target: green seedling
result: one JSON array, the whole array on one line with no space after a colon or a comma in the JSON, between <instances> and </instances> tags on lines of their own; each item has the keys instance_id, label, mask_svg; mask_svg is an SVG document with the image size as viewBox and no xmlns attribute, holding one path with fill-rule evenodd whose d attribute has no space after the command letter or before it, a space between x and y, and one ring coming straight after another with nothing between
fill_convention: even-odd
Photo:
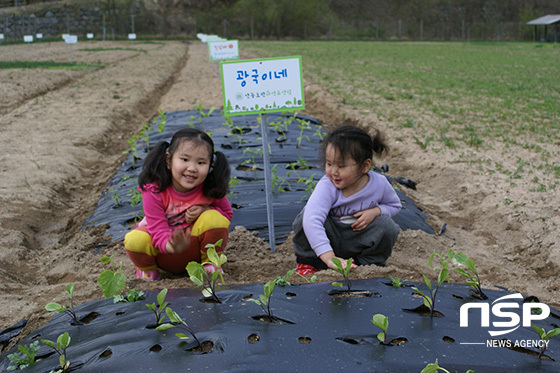
<instances>
[{"instance_id":1,"label":"green seedling","mask_svg":"<svg viewBox=\"0 0 560 373\"><path fill-rule=\"evenodd\" d=\"M295 268L290 270L283 276L278 276L274 279L275 285L282 286L291 286L291 283L288 281L291 276L295 273L297 269L296 270Z\"/></svg>"},{"instance_id":2,"label":"green seedling","mask_svg":"<svg viewBox=\"0 0 560 373\"><path fill-rule=\"evenodd\" d=\"M547 332L543 329L539 327L532 323L530 324L537 333L542 341L548 341L552 338L559 334L560 334L560 328L556 328L551 330ZM547 343L543 343L538 356L540 360L547 348Z\"/></svg>"},{"instance_id":3,"label":"green seedling","mask_svg":"<svg viewBox=\"0 0 560 373\"><path fill-rule=\"evenodd\" d=\"M155 118L155 120L157 127L158 133L163 133L165 129L167 115L164 113L162 109L161 108L158 112L159 116L158 118Z\"/></svg>"},{"instance_id":4,"label":"green seedling","mask_svg":"<svg viewBox=\"0 0 560 373\"><path fill-rule=\"evenodd\" d=\"M141 191L137 190L138 189L133 189L130 202L131 206L135 206L139 204L142 200L142 195Z\"/></svg>"},{"instance_id":5,"label":"green seedling","mask_svg":"<svg viewBox=\"0 0 560 373\"><path fill-rule=\"evenodd\" d=\"M286 173L289 178L291 176L291 172L295 172L297 179L297 186L299 187L300 183L304 184L305 188L304 192L306 193L302 196L302 199L307 198L310 196L314 189L316 185L314 178L315 173L311 175L307 178L300 176L298 172L293 171L291 171Z\"/></svg>"},{"instance_id":6,"label":"green seedling","mask_svg":"<svg viewBox=\"0 0 560 373\"><path fill-rule=\"evenodd\" d=\"M114 207L118 207L122 206L121 199L119 192L117 188L115 188L114 190L113 188L112 198L114 202Z\"/></svg>"},{"instance_id":7,"label":"green seedling","mask_svg":"<svg viewBox=\"0 0 560 373\"><path fill-rule=\"evenodd\" d=\"M345 268L339 258L334 257L330 259L336 266L337 267L333 269L342 275L344 279L347 288L345 292L350 293L351 289L351 282L349 278L349 275L352 263L352 258L350 258L346 261L346 265ZM343 284L339 282L333 282L332 285L340 287L341 291L343 288Z\"/></svg>"},{"instance_id":8,"label":"green seedling","mask_svg":"<svg viewBox=\"0 0 560 373\"><path fill-rule=\"evenodd\" d=\"M127 139L127 142L129 146L128 150L123 152L123 154L131 154L133 163L133 168L135 168L135 162L137 158L138 160L138 150L136 144L137 140L139 139L139 135L135 135Z\"/></svg>"},{"instance_id":9,"label":"green seedling","mask_svg":"<svg viewBox=\"0 0 560 373\"><path fill-rule=\"evenodd\" d=\"M72 320L71 324L81 324L77 317L77 315L73 307L73 297L74 285L75 284L71 283L66 286L66 291L69 297L68 307L63 306L60 304L55 302L49 303L45 306L46 311L61 313L66 312L71 316Z\"/></svg>"},{"instance_id":10,"label":"green seedling","mask_svg":"<svg viewBox=\"0 0 560 373\"><path fill-rule=\"evenodd\" d=\"M123 295L118 294L118 295L113 296L113 303L127 302L130 303L141 300L145 298L145 293L141 290L136 289L134 288L135 289L130 289Z\"/></svg>"},{"instance_id":11,"label":"green seedling","mask_svg":"<svg viewBox=\"0 0 560 373\"><path fill-rule=\"evenodd\" d=\"M196 336L192 328L174 311L169 307L166 309L166 313L171 323L167 323L159 325L156 330L162 331L166 330L180 326L186 329L190 335L190 337L183 333L176 333L175 335L182 340L194 339L198 343L199 347L201 344L199 340Z\"/></svg>"},{"instance_id":12,"label":"green seedling","mask_svg":"<svg viewBox=\"0 0 560 373\"><path fill-rule=\"evenodd\" d=\"M257 154L262 157L263 153L262 149L260 147L256 149L250 148L245 148L243 152L243 156L244 155L248 153L252 156L250 157L252 158L244 160L241 164L244 165L248 165L250 164L252 169L255 170L257 169L258 165L255 158Z\"/></svg>"},{"instance_id":13,"label":"green seedling","mask_svg":"<svg viewBox=\"0 0 560 373\"><path fill-rule=\"evenodd\" d=\"M390 277L392 285L392 286L396 288L403 287L405 286L403 281L399 278L398 277L396 278Z\"/></svg>"},{"instance_id":14,"label":"green seedling","mask_svg":"<svg viewBox=\"0 0 560 373\"><path fill-rule=\"evenodd\" d=\"M221 267L227 261L227 257L222 253L218 254L215 248L221 246L222 241L221 239L214 244L206 244L208 261L201 264L193 261L188 263L186 268L191 280L198 286L204 286L205 281L207 286L201 291L204 297L213 299L217 302L222 303L216 293L217 280L219 276L223 286L225 284L222 273ZM204 265L209 263L215 267L215 271L210 274L205 270Z\"/></svg>"},{"instance_id":15,"label":"green seedling","mask_svg":"<svg viewBox=\"0 0 560 373\"><path fill-rule=\"evenodd\" d=\"M299 159L297 161L289 163L287 166L288 169L295 170L301 169L302 170L306 169L310 169L311 167L308 162L308 161L301 157L299 157Z\"/></svg>"},{"instance_id":16,"label":"green seedling","mask_svg":"<svg viewBox=\"0 0 560 373\"><path fill-rule=\"evenodd\" d=\"M7 356L8 359L12 364L7 367L7 371L11 371L23 369L34 363L38 351L40 347L39 345L39 341L35 341L27 345L22 345L18 346L19 353L12 353Z\"/></svg>"},{"instance_id":17,"label":"green seedling","mask_svg":"<svg viewBox=\"0 0 560 373\"><path fill-rule=\"evenodd\" d=\"M270 304L271 297L274 290L276 283L274 279L264 284L263 289L265 294L259 294L259 300L251 298L247 299L259 305L260 305L266 314L271 320L274 318Z\"/></svg>"},{"instance_id":18,"label":"green seedling","mask_svg":"<svg viewBox=\"0 0 560 373\"><path fill-rule=\"evenodd\" d=\"M105 257L100 258L100 262L105 263L105 264L110 263L112 268L106 270L98 277L97 282L102 290L103 294L106 298L110 298L120 293L125 288L126 284L126 279L125 275L121 273L122 263L117 272L113 259L116 254L114 254L109 257L105 256Z\"/></svg>"},{"instance_id":19,"label":"green seedling","mask_svg":"<svg viewBox=\"0 0 560 373\"><path fill-rule=\"evenodd\" d=\"M298 127L300 130L299 135L297 139L297 148L301 148L301 142L304 137L309 141L309 137L308 136L304 136L303 133L306 129L311 129L311 126L309 121L299 118L295 117L297 118L295 118L298 123Z\"/></svg>"},{"instance_id":20,"label":"green seedling","mask_svg":"<svg viewBox=\"0 0 560 373\"><path fill-rule=\"evenodd\" d=\"M474 261L467 256L466 254L462 253L456 253L453 257L455 261L459 264L464 266L473 273L472 274L468 272L461 268L455 268L456 272L467 279L465 282L467 285L472 286L474 295L482 299L487 299L487 296L483 293L479 276L476 269Z\"/></svg>"},{"instance_id":21,"label":"green seedling","mask_svg":"<svg viewBox=\"0 0 560 373\"><path fill-rule=\"evenodd\" d=\"M236 140L237 143L240 147L243 143L247 143L247 141L243 139L244 130L243 126L234 126L232 121L228 135L229 135L233 136Z\"/></svg>"},{"instance_id":22,"label":"green seedling","mask_svg":"<svg viewBox=\"0 0 560 373\"><path fill-rule=\"evenodd\" d=\"M143 124L140 133L140 137L145 141L146 145L146 150L149 151L150 149L149 138L151 130L151 124L148 122L147 122Z\"/></svg>"},{"instance_id":23,"label":"green seedling","mask_svg":"<svg viewBox=\"0 0 560 373\"><path fill-rule=\"evenodd\" d=\"M428 262L429 266L436 270L439 270L438 279L436 287L432 289L432 285L431 281L426 277L428 276L423 275L424 280L429 291L427 295L416 287L412 287L413 290L420 295L423 299L424 304L430 311L430 317L434 316L436 296L439 289L443 282L448 281L449 275L448 265L450 260L453 258L453 250L450 249L447 254L438 254L433 252ZM433 267L433 261L435 257L439 258L440 265Z\"/></svg>"},{"instance_id":24,"label":"green seedling","mask_svg":"<svg viewBox=\"0 0 560 373\"><path fill-rule=\"evenodd\" d=\"M381 314L375 314L372 319L372 323L378 327L383 331L377 334L378 341L379 339L381 343L386 343L387 334L388 326L388 319L385 315Z\"/></svg>"},{"instance_id":25,"label":"green seedling","mask_svg":"<svg viewBox=\"0 0 560 373\"><path fill-rule=\"evenodd\" d=\"M168 290L167 288L163 288L158 294L156 298L158 304L154 303L150 304L146 304L146 307L153 311L155 315L156 321L156 325L161 325L165 317L166 309L168 304L165 300Z\"/></svg>"},{"instance_id":26,"label":"green seedling","mask_svg":"<svg viewBox=\"0 0 560 373\"><path fill-rule=\"evenodd\" d=\"M440 370L445 373L451 373L451 372L444 368L439 366L438 363L438 359L436 359L435 363L430 363L425 367L424 367L420 373L436 373ZM474 373L474 371L469 369L465 372L467 373Z\"/></svg>"},{"instance_id":27,"label":"green seedling","mask_svg":"<svg viewBox=\"0 0 560 373\"><path fill-rule=\"evenodd\" d=\"M71 362L67 360L66 351L67 348L70 343L71 339L68 333L64 331L64 333L60 335L57 339L56 344L52 341L42 339L41 342L55 350L59 356L59 364L62 369L56 372L66 372Z\"/></svg>"},{"instance_id":28,"label":"green seedling","mask_svg":"<svg viewBox=\"0 0 560 373\"><path fill-rule=\"evenodd\" d=\"M286 185L287 190L291 190L291 186L289 182L285 179L277 175L277 164L276 164L271 168L272 175L271 188L272 190L276 189L280 192L286 192L286 189L282 186Z\"/></svg>"}]
</instances>

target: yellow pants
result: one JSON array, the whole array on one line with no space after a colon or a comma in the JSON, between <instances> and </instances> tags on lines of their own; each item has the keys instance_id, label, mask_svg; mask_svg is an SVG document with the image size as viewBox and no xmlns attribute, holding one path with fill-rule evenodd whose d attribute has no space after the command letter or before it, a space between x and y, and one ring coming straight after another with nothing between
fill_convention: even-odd
<instances>
[{"instance_id":1,"label":"yellow pants","mask_svg":"<svg viewBox=\"0 0 560 373\"><path fill-rule=\"evenodd\" d=\"M217 252L223 251L227 243L229 225L230 221L219 212L211 209L203 212L194 223L192 226L190 245L188 249L181 253L177 254L164 254L154 247L146 226L139 227L126 234L124 241L124 246L127 254L133 263L138 269L146 271L156 269L162 269L169 272L178 273L186 271L186 266L189 262L194 261L201 263L207 260L205 245L210 244L214 244L222 238L221 247L216 247Z\"/></svg>"}]
</instances>

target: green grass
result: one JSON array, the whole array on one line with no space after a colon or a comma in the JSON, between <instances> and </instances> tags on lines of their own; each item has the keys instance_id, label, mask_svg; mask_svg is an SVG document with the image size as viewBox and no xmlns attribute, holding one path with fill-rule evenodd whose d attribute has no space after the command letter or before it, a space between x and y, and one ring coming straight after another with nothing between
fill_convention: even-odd
<instances>
[{"instance_id":1,"label":"green grass","mask_svg":"<svg viewBox=\"0 0 560 373\"><path fill-rule=\"evenodd\" d=\"M529 180L529 170L538 169L546 170L549 183L555 185L549 177L557 179L560 160L560 46L553 44L513 43L409 42L318 41L308 42L243 42L247 52L261 57L302 56L303 75L307 79L326 88L329 92L340 98L344 107L376 114L386 126L400 131L417 146L438 152L444 149L448 151L469 154L498 148L498 144L505 149L504 159L516 159L519 148L532 150L531 164L520 170L511 169L512 176L518 177L523 171ZM485 170L496 173L496 168Z\"/></svg>"},{"instance_id":2,"label":"green grass","mask_svg":"<svg viewBox=\"0 0 560 373\"><path fill-rule=\"evenodd\" d=\"M43 61L0 61L0 69L20 69L24 68L33 69L54 69L77 70L92 69L103 68L103 65L95 64L87 64L63 62Z\"/></svg>"}]
</instances>

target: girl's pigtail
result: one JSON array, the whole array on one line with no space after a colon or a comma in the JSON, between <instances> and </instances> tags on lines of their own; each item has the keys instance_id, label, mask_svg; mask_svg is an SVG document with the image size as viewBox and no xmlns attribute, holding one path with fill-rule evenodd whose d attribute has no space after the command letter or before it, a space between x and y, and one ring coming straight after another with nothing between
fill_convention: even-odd
<instances>
[{"instance_id":1,"label":"girl's pigtail","mask_svg":"<svg viewBox=\"0 0 560 373\"><path fill-rule=\"evenodd\" d=\"M139 176L138 181L140 188L144 191L144 186L151 183L155 183L159 192L161 192L171 184L171 173L167 166L166 154L169 147L169 143L164 141L157 143L149 152L143 163L143 168Z\"/></svg>"},{"instance_id":2,"label":"girl's pigtail","mask_svg":"<svg viewBox=\"0 0 560 373\"><path fill-rule=\"evenodd\" d=\"M373 152L379 156L384 152L387 154L389 153L389 148L385 141L384 137L382 134L379 129L377 129L375 134L372 138L372 148Z\"/></svg>"},{"instance_id":3,"label":"girl's pigtail","mask_svg":"<svg viewBox=\"0 0 560 373\"><path fill-rule=\"evenodd\" d=\"M203 187L203 195L214 198L222 198L227 194L229 186L229 180L231 171L230 168L229 163L225 154L219 151L214 151L214 160L211 171L208 174Z\"/></svg>"}]
</instances>

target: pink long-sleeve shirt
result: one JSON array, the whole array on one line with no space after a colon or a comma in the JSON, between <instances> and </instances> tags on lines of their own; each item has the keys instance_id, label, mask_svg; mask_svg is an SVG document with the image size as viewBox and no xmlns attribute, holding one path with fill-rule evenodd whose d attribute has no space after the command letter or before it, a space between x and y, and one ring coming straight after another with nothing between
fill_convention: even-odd
<instances>
[{"instance_id":1,"label":"pink long-sleeve shirt","mask_svg":"<svg viewBox=\"0 0 560 373\"><path fill-rule=\"evenodd\" d=\"M217 199L204 196L202 192L202 184L196 187L191 191L183 193L179 192L171 185L161 192L158 192L156 185L152 183L144 186L144 190L138 188L142 193L143 206L145 217L137 226L147 225L147 230L151 237L153 245L161 252L165 254L165 247L172 231L189 227L191 224L187 223L184 212L190 207L196 205L202 205L207 206L218 211L230 221L233 216L233 211L227 197Z\"/></svg>"},{"instance_id":2,"label":"pink long-sleeve shirt","mask_svg":"<svg viewBox=\"0 0 560 373\"><path fill-rule=\"evenodd\" d=\"M318 257L328 251L333 250L325 230L324 224L328 215L335 219L339 220L344 217L352 218L352 215L360 211L379 206L382 215L393 216L399 212L402 206L398 196L386 177L373 171L368 171L369 180L365 187L348 197L344 197L341 190L336 188L326 175L319 180L305 207L303 219L303 229L311 247Z\"/></svg>"}]
</instances>

